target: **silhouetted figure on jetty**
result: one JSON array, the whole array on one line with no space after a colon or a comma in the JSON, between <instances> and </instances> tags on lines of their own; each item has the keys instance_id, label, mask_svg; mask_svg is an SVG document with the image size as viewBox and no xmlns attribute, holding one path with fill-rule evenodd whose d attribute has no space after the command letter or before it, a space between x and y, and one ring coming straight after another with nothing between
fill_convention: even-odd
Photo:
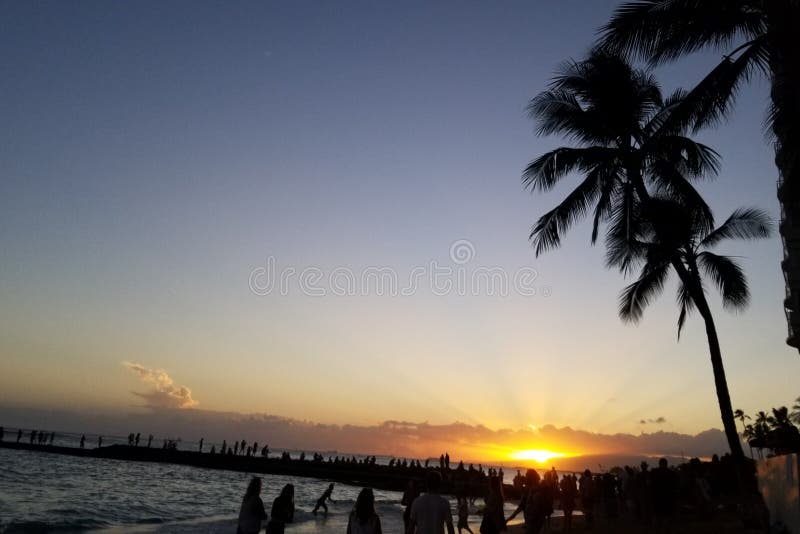
<instances>
[{"instance_id":1,"label":"silhouetted figure on jetty","mask_svg":"<svg viewBox=\"0 0 800 534\"><path fill-rule=\"evenodd\" d=\"M134 433L130 433L128 436L128 446L133 446L134 442Z\"/></svg>"},{"instance_id":2,"label":"silhouetted figure on jetty","mask_svg":"<svg viewBox=\"0 0 800 534\"><path fill-rule=\"evenodd\" d=\"M268 445L266 445L262 448L261 452L261 456L265 458L268 458L269 453L269 449Z\"/></svg>"},{"instance_id":3,"label":"silhouetted figure on jetty","mask_svg":"<svg viewBox=\"0 0 800 534\"><path fill-rule=\"evenodd\" d=\"M22 429L18 429L17 437L16 442L19 443L23 436L23 432Z\"/></svg>"},{"instance_id":4,"label":"silhouetted figure on jetty","mask_svg":"<svg viewBox=\"0 0 800 534\"><path fill-rule=\"evenodd\" d=\"M258 446L257 442L254 442L252 446L252 450L253 456L256 456L258 453Z\"/></svg>"},{"instance_id":5,"label":"silhouetted figure on jetty","mask_svg":"<svg viewBox=\"0 0 800 534\"><path fill-rule=\"evenodd\" d=\"M263 502L260 496L262 485L262 479L259 477L253 477L248 485L247 489L242 501L238 518L238 523L237 534L259 534L261 530L261 523L268 518Z\"/></svg>"},{"instance_id":6,"label":"silhouetted figure on jetty","mask_svg":"<svg viewBox=\"0 0 800 534\"><path fill-rule=\"evenodd\" d=\"M450 469L450 458L449 453L446 452L444 458L444 465L445 469Z\"/></svg>"},{"instance_id":7,"label":"silhouetted figure on jetty","mask_svg":"<svg viewBox=\"0 0 800 534\"><path fill-rule=\"evenodd\" d=\"M216 454L216 446L212 444L212 449L211 447L210 454L212 455Z\"/></svg>"},{"instance_id":8,"label":"silhouetted figure on jetty","mask_svg":"<svg viewBox=\"0 0 800 534\"><path fill-rule=\"evenodd\" d=\"M3 441L4 435L4 427L0 426L0 441Z\"/></svg>"},{"instance_id":9,"label":"silhouetted figure on jetty","mask_svg":"<svg viewBox=\"0 0 800 534\"><path fill-rule=\"evenodd\" d=\"M353 511L349 515L346 534L382 534L380 519L375 510L375 500L373 491L369 488L363 488L358 495Z\"/></svg>"},{"instance_id":10,"label":"silhouetted figure on jetty","mask_svg":"<svg viewBox=\"0 0 800 534\"><path fill-rule=\"evenodd\" d=\"M98 436L98 448L102 447L103 440L102 436Z\"/></svg>"},{"instance_id":11,"label":"silhouetted figure on jetty","mask_svg":"<svg viewBox=\"0 0 800 534\"><path fill-rule=\"evenodd\" d=\"M147 448L151 448L152 442L154 438L154 437L151 433L148 438Z\"/></svg>"},{"instance_id":12,"label":"silhouetted figure on jetty","mask_svg":"<svg viewBox=\"0 0 800 534\"><path fill-rule=\"evenodd\" d=\"M405 507L403 515L404 527L404 532L408 531L410 519L411 508L415 500L420 494L419 488L416 480L411 478L408 482L400 503Z\"/></svg>"},{"instance_id":13,"label":"silhouetted figure on jetty","mask_svg":"<svg viewBox=\"0 0 800 534\"><path fill-rule=\"evenodd\" d=\"M204 440L202 437L199 441L199 449L198 449L201 454L202 452Z\"/></svg>"},{"instance_id":14,"label":"silhouetted figure on jetty","mask_svg":"<svg viewBox=\"0 0 800 534\"><path fill-rule=\"evenodd\" d=\"M455 534L449 501L439 494L442 478L440 473L436 471L430 471L426 477L426 486L427 492L414 500L411 509L408 534L441 534L446 526L448 534Z\"/></svg>"},{"instance_id":15,"label":"silhouetted figure on jetty","mask_svg":"<svg viewBox=\"0 0 800 534\"><path fill-rule=\"evenodd\" d=\"M443 469L444 469L445 465L445 458L444 454L441 454L439 460L440 468Z\"/></svg>"},{"instance_id":16,"label":"silhouetted figure on jetty","mask_svg":"<svg viewBox=\"0 0 800 534\"><path fill-rule=\"evenodd\" d=\"M280 493L273 502L271 513L271 518L266 528L266 534L284 534L286 524L293 522L294 514L294 486L291 484L286 484Z\"/></svg>"},{"instance_id":17,"label":"silhouetted figure on jetty","mask_svg":"<svg viewBox=\"0 0 800 534\"><path fill-rule=\"evenodd\" d=\"M141 439L140 433L137 432L135 438L134 442L134 446L138 447L140 442L140 437Z\"/></svg>"},{"instance_id":18,"label":"silhouetted figure on jetty","mask_svg":"<svg viewBox=\"0 0 800 534\"><path fill-rule=\"evenodd\" d=\"M334 484L330 483L326 490L323 493L317 501L315 506L313 510L312 509L312 514L316 514L319 508L323 508L326 516L328 512L328 507L326 501L330 500L333 504L333 499L331 498L332 492L334 488Z\"/></svg>"},{"instance_id":19,"label":"silhouetted figure on jetty","mask_svg":"<svg viewBox=\"0 0 800 534\"><path fill-rule=\"evenodd\" d=\"M233 454L236 455L238 455L239 447L239 442L237 441L238 442L234 442L234 450Z\"/></svg>"},{"instance_id":20,"label":"silhouetted figure on jetty","mask_svg":"<svg viewBox=\"0 0 800 534\"><path fill-rule=\"evenodd\" d=\"M225 455L227 451L227 445L226 440L223 440L222 446L221 447L221 451L220 451L222 455Z\"/></svg>"},{"instance_id":21,"label":"silhouetted figure on jetty","mask_svg":"<svg viewBox=\"0 0 800 534\"><path fill-rule=\"evenodd\" d=\"M247 444L246 440L242 439L241 442L239 449L239 450L243 456L245 454L246 444Z\"/></svg>"},{"instance_id":22,"label":"silhouetted figure on jetty","mask_svg":"<svg viewBox=\"0 0 800 534\"><path fill-rule=\"evenodd\" d=\"M80 439L79 445L80 449L84 449L85 447L85 442L86 440L85 435L82 435Z\"/></svg>"}]
</instances>

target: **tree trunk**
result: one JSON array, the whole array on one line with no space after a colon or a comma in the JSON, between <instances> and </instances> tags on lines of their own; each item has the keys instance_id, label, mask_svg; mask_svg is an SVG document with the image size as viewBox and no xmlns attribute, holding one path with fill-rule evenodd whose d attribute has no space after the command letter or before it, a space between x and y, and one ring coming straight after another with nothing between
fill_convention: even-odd
<instances>
[{"instance_id":1,"label":"tree trunk","mask_svg":"<svg viewBox=\"0 0 800 534\"><path fill-rule=\"evenodd\" d=\"M772 129L775 136L775 160L779 171L778 196L781 207L781 217L780 232L783 240L784 258L782 265L786 287L786 298L784 302L789 332L787 343L800 350L800 107L800 49L797 45L797 29L800 25L800 2L792 1L778 2L766 2L770 57L771 83L771 108Z\"/></svg>"},{"instance_id":2,"label":"tree trunk","mask_svg":"<svg viewBox=\"0 0 800 534\"><path fill-rule=\"evenodd\" d=\"M743 458L744 454L740 439L737 431L724 368L721 351L714 321L704 297L702 297L702 303L695 301L698 311L703 318L705 324L718 401L725 433L731 453L734 457Z\"/></svg>"}]
</instances>

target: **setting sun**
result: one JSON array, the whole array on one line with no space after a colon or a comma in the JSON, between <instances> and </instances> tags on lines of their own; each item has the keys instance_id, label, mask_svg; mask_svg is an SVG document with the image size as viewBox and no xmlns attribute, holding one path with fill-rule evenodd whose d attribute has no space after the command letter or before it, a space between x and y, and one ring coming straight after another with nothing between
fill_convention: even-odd
<instances>
[{"instance_id":1,"label":"setting sun","mask_svg":"<svg viewBox=\"0 0 800 534\"><path fill-rule=\"evenodd\" d=\"M538 463L544 463L554 458L566 457L566 454L540 449L530 449L528 450L521 450L511 453L510 458L517 460L530 460L535 461Z\"/></svg>"}]
</instances>

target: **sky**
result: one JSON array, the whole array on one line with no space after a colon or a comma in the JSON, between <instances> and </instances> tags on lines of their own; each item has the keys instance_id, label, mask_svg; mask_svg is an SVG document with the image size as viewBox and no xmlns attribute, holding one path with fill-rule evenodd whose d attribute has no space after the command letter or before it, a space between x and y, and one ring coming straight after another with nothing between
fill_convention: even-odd
<instances>
[{"instance_id":1,"label":"sky","mask_svg":"<svg viewBox=\"0 0 800 534\"><path fill-rule=\"evenodd\" d=\"M0 419L31 409L121 418L173 409L229 414L265 414L332 425L374 426L393 421L522 430L552 425L605 435L671 432L692 435L721 426L703 326L691 316L678 343L672 285L636 326L622 323L616 316L617 295L627 281L603 267L603 247L590 247L588 225L575 226L559 249L536 258L527 237L534 221L566 194L576 177L552 193L532 196L521 187L521 171L530 160L564 141L538 137L524 109L565 59L582 57L616 3L611 1L395 2L306 2L3 2L0 19L0 177ZM791 403L798 395L799 354L785 345L780 239L734 244L720 250L740 257L751 282L752 302L746 313L730 314L712 297L734 407L750 412ZM731 121L697 137L717 149L724 160L717 180L698 185L721 221L737 206L758 206L778 218L773 157L763 126L768 91L765 82L756 80L741 92ZM697 82L721 56L710 51L655 70L666 91Z\"/></svg>"}]
</instances>

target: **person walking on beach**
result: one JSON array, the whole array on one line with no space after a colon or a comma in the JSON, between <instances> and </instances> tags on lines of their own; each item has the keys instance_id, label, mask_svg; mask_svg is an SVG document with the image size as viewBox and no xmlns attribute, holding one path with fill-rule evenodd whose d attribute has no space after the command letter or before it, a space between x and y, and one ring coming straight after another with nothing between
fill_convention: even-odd
<instances>
[{"instance_id":1,"label":"person walking on beach","mask_svg":"<svg viewBox=\"0 0 800 534\"><path fill-rule=\"evenodd\" d=\"M411 510L408 530L406 534L443 534L446 525L448 534L455 534L449 501L439 494L442 478L440 473L436 471L430 471L426 478L427 492L414 500Z\"/></svg>"},{"instance_id":2,"label":"person walking on beach","mask_svg":"<svg viewBox=\"0 0 800 534\"><path fill-rule=\"evenodd\" d=\"M540 475L533 469L528 469L524 478L524 490L517 509L513 512L505 522L509 522L521 512L523 513L525 529L525 534L538 534L545 523L545 506Z\"/></svg>"},{"instance_id":3,"label":"person walking on beach","mask_svg":"<svg viewBox=\"0 0 800 534\"><path fill-rule=\"evenodd\" d=\"M279 495L274 499L271 512L271 518L266 528L266 534L284 534L286 524L293 522L295 506L294 505L294 486L291 484L286 484Z\"/></svg>"},{"instance_id":4,"label":"person walking on beach","mask_svg":"<svg viewBox=\"0 0 800 534\"><path fill-rule=\"evenodd\" d=\"M457 497L457 506L458 520L457 525L458 533L462 534L462 530L465 530L471 534L474 534L468 524L469 510L469 505L468 500L465 494L463 494Z\"/></svg>"},{"instance_id":5,"label":"person walking on beach","mask_svg":"<svg viewBox=\"0 0 800 534\"><path fill-rule=\"evenodd\" d=\"M484 517L481 523L480 530L481 534L496 534L506 529L505 524L506 522L503 509L504 505L504 496L502 487L502 483L499 478L492 475L489 479L488 494L485 500L486 503L484 511Z\"/></svg>"},{"instance_id":6,"label":"person walking on beach","mask_svg":"<svg viewBox=\"0 0 800 534\"><path fill-rule=\"evenodd\" d=\"M238 520L237 534L259 534L261 530L261 523L268 518L263 502L260 496L262 485L262 479L259 477L253 477L249 483L241 505Z\"/></svg>"},{"instance_id":7,"label":"person walking on beach","mask_svg":"<svg viewBox=\"0 0 800 534\"><path fill-rule=\"evenodd\" d=\"M324 514L328 514L328 508L326 502L328 499L332 503L334 502L331 496L334 488L334 484L330 483L327 489L323 493L317 501L315 506L313 510L312 509L312 514L316 514L320 507L324 508Z\"/></svg>"},{"instance_id":8,"label":"person walking on beach","mask_svg":"<svg viewBox=\"0 0 800 534\"><path fill-rule=\"evenodd\" d=\"M420 492L417 483L416 479L410 479L407 484L406 490L405 490L400 503L405 507L403 515L404 528L404 532L407 532L409 525L411 508L415 499L419 496Z\"/></svg>"},{"instance_id":9,"label":"person walking on beach","mask_svg":"<svg viewBox=\"0 0 800 534\"><path fill-rule=\"evenodd\" d=\"M363 488L360 492L357 498L354 509L349 515L346 534L382 534L382 531L380 519L375 510L374 501L374 494L371 488Z\"/></svg>"}]
</instances>

